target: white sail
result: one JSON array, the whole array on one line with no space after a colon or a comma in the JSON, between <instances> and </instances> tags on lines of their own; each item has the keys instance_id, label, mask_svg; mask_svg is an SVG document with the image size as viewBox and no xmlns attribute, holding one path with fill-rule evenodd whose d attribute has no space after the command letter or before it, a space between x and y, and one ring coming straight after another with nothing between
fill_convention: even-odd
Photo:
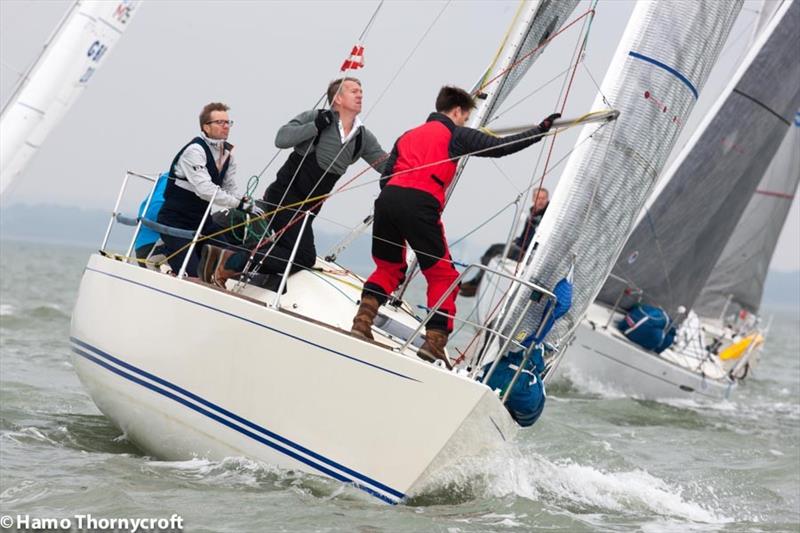
<instances>
[{"instance_id":1,"label":"white sail","mask_svg":"<svg viewBox=\"0 0 800 533\"><path fill-rule=\"evenodd\" d=\"M540 285L551 288L568 273L574 260L574 287L572 308L556 325L548 340L564 341L578 323L609 273L639 211L644 204L703 86L742 5L742 1L649 1L637 3L593 108L606 107L605 100L621 112L617 122L598 130L597 126L584 127L578 141L578 147L569 160L533 243L535 251L523 277ZM534 332L540 323L544 305L539 303L525 316L515 337L519 338ZM531 295L531 290L519 290L505 324L513 324Z\"/></svg>"},{"instance_id":2,"label":"white sail","mask_svg":"<svg viewBox=\"0 0 800 533\"><path fill-rule=\"evenodd\" d=\"M675 317L680 307L692 308L762 177L790 127L792 117L800 103L800 67L796 55L798 28L800 24L800 3L785 1L758 37L731 81L666 174L663 187L630 236L609 280L605 284L597 299L612 306L617 302L625 309L632 303L629 298L618 299L628 286L641 289L643 302L665 308L669 315Z\"/></svg>"},{"instance_id":3,"label":"white sail","mask_svg":"<svg viewBox=\"0 0 800 533\"><path fill-rule=\"evenodd\" d=\"M137 9L138 0L105 1L101 0L79 0L74 3L45 46L40 56L28 71L9 100L5 105L0 116L0 195L11 183L24 169L27 163L85 88L129 24Z\"/></svg>"}]
</instances>

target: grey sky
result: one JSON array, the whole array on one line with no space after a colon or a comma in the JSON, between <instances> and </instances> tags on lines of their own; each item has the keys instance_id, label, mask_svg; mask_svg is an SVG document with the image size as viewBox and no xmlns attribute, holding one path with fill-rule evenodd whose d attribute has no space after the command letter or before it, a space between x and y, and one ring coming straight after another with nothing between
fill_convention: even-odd
<instances>
[{"instance_id":1,"label":"grey sky","mask_svg":"<svg viewBox=\"0 0 800 533\"><path fill-rule=\"evenodd\" d=\"M166 169L177 149L196 133L198 110L208 101L221 100L232 106L231 114L236 122L230 140L235 144L242 190L249 176L259 172L276 152L273 142L277 128L301 111L311 108L333 78L378 2L144 1L128 30L85 92L12 187L3 203L45 203L111 209L126 168L152 174ZM518 2L453 1L400 75L373 110L377 100L445 2L386 1L366 41L366 67L356 73L365 83L365 122L388 152L397 135L425 120L440 85L453 83L470 89L492 57L515 11ZM491 216L529 184L542 144L496 162L472 160L444 216L449 239L457 239ZM70 3L65 0L31 1L3 0L0 4L0 100L5 102L18 75L32 60ZM588 112L596 91L588 73L600 83L633 6L629 0L601 0L591 33L585 67L580 67L566 107L568 116ZM721 58L684 131L682 143L729 79L747 44L760 2L748 0ZM317 224L325 230L343 232L342 226L355 226L368 212L377 190L376 173L369 171L356 182L367 184L328 200ZM579 34L578 25L557 38L502 108L524 96L566 69ZM497 125L537 122L556 108L563 77L514 108ZM800 210L795 201L771 266L782 271L800 269ZM510 222L511 210L471 236L468 244L454 250L455 259L474 261L486 244L502 240ZM558 137L552 161L558 161L571 150L577 130ZM285 158L285 151L263 176L257 191L259 197ZM137 204L145 190L143 185L129 195L128 207ZM545 179L545 186L554 189L561 166ZM572 17L588 9L588 2L581 2ZM364 165L354 165L349 175L362 171Z\"/></svg>"}]
</instances>

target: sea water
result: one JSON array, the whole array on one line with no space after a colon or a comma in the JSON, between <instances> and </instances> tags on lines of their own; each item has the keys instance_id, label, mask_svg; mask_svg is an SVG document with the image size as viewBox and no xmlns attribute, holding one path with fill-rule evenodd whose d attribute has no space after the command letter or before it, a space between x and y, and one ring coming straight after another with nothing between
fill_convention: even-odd
<instances>
[{"instance_id":1,"label":"sea water","mask_svg":"<svg viewBox=\"0 0 800 533\"><path fill-rule=\"evenodd\" d=\"M107 519L180 517L184 531L232 532L245 531L467 532L490 531L799 531L800 522L800 317L797 312L777 312L758 368L729 401L706 403L690 401L656 402L635 400L600 392L590 394L565 386L550 389L545 413L533 428L521 431L517 441L486 457L463 459L436 480L429 491L400 506L389 506L333 481L295 471L282 470L238 456L215 462L199 457L179 462L164 462L139 452L96 408L71 367L68 341L70 314L89 249L4 242L0 246L0 530L5 516L68 520L75 531L78 515ZM108 313L126 302L108 302Z\"/></svg>"}]
</instances>

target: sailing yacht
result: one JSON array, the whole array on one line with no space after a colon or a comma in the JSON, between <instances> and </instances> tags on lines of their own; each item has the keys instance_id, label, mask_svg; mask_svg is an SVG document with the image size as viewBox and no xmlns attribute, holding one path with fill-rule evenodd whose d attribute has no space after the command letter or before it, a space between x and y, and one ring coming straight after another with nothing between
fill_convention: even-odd
<instances>
[{"instance_id":1,"label":"sailing yacht","mask_svg":"<svg viewBox=\"0 0 800 533\"><path fill-rule=\"evenodd\" d=\"M611 266L682 126L666 119L641 95L648 89L670 104L674 116L685 118L691 110L739 10L742 2L642 2L636 8L602 87L603 95L622 109L617 127L586 125L581 146L569 161L568 178L557 190L547 216L554 214L529 271L510 278L515 288L503 319L482 330L488 342L472 365L452 370L420 360L416 355L424 325L438 305L422 319L402 300L383 310L374 327L375 342L352 337L348 331L364 281L332 261L318 260L315 268L288 275L275 291L230 279L225 289L131 264L132 242L125 254L107 249L108 235L119 222L140 226L148 221L123 216L118 210L129 179L152 179L131 173L126 174L100 251L88 259L70 324L74 368L99 408L140 448L162 458L245 456L280 466L317 474L348 483L385 502L396 503L420 492L456 459L477 455L512 439L521 426L507 402L517 383L530 384L539 379L522 363L499 391L487 385L498 366L513 353L524 353L525 362L541 347L557 311L562 317L552 330L561 342L565 323L578 323ZM517 74L530 66L550 36L570 15L574 2L525 2L497 61L482 80L501 80L510 92ZM618 230L599 239L605 253L594 248L604 211L593 199L617 205ZM561 256L572 259L576 290L571 311L556 281L566 273ZM567 218L578 216L585 221L578 235L563 234ZM603 182L603 193L587 194L595 180ZM532 344L523 342L531 331L542 337ZM502 93L485 86L487 99ZM667 65L673 64L684 74L677 76ZM696 41L699 34L707 40L701 48ZM634 166L630 176L619 169ZM200 230L191 236L196 247Z\"/></svg>"},{"instance_id":2,"label":"sailing yacht","mask_svg":"<svg viewBox=\"0 0 800 533\"><path fill-rule=\"evenodd\" d=\"M735 76L663 179L664 184L630 236L607 282L579 327L565 367L573 381L649 399L696 397L718 399L728 397L745 370L761 339L752 322L701 323L690 315L671 347L643 346L626 337L657 315L636 315L642 304L664 309L673 320L659 326L661 337L669 337L668 327L686 317L686 310L694 308L707 318L715 300L717 317L727 318L727 310L720 310L718 289L721 276L724 280L722 300L739 291L748 296L737 300L748 313L757 311L766 270L797 182L797 167L777 177L774 172L784 172L787 152L797 153L796 134L791 125L800 102L800 66L795 55L800 18L800 5L795 1L782 1L756 40ZM749 257L756 272L755 291L743 285L754 270L725 274L727 265L740 263L741 256ZM763 198L780 198L784 208L764 204ZM751 242L763 231L770 235L771 242Z\"/></svg>"},{"instance_id":3,"label":"sailing yacht","mask_svg":"<svg viewBox=\"0 0 800 533\"><path fill-rule=\"evenodd\" d=\"M0 194L4 193L13 180L23 172L28 162L85 89L130 24L138 9L138 0L105 1L101 0L76 0L45 44L41 53L22 77L0 113Z\"/></svg>"}]
</instances>

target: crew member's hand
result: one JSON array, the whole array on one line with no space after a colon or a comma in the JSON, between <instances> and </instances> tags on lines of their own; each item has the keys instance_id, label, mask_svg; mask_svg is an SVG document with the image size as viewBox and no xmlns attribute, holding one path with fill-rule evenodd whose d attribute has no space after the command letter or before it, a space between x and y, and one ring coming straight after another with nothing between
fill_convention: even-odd
<instances>
[{"instance_id":1,"label":"crew member's hand","mask_svg":"<svg viewBox=\"0 0 800 533\"><path fill-rule=\"evenodd\" d=\"M561 117L561 113L553 113L547 117L539 124L539 128L542 133L548 132L551 128L555 120Z\"/></svg>"},{"instance_id":2,"label":"crew member's hand","mask_svg":"<svg viewBox=\"0 0 800 533\"><path fill-rule=\"evenodd\" d=\"M238 208L252 215L261 217L260 216L264 215L264 210L259 207L255 202L255 200L248 196L244 196L241 200Z\"/></svg>"},{"instance_id":3,"label":"crew member's hand","mask_svg":"<svg viewBox=\"0 0 800 533\"><path fill-rule=\"evenodd\" d=\"M323 109L317 111L317 116L314 122L316 128L319 134L334 123L334 116L332 111L328 109Z\"/></svg>"}]
</instances>

